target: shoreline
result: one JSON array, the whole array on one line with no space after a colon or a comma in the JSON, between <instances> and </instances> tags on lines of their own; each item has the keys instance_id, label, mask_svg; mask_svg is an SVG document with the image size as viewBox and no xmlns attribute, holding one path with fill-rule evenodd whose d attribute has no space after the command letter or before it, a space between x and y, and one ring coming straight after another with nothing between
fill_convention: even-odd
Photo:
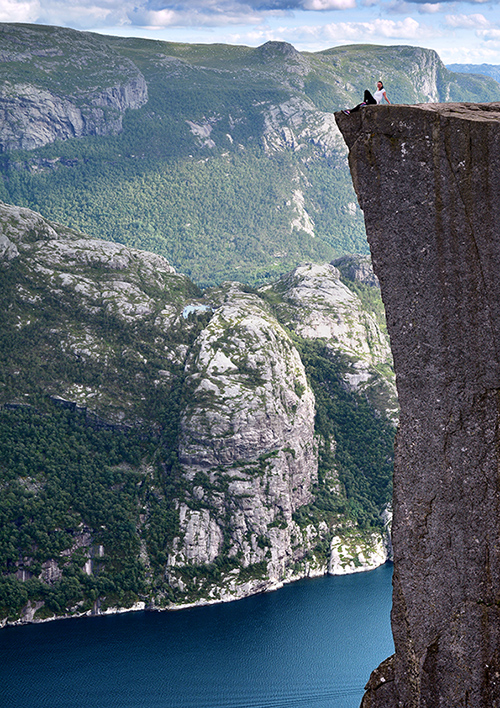
<instances>
[{"instance_id":1,"label":"shoreline","mask_svg":"<svg viewBox=\"0 0 500 708\"><path fill-rule=\"evenodd\" d=\"M322 571L311 571L306 574L277 581L259 582L260 588L255 585L253 590L237 595L228 593L226 596L212 599L202 599L198 601L181 604L173 604L163 607L150 605L145 601L139 601L130 607L114 607L103 610L91 610L62 615L56 615L46 618L35 618L34 615L39 607L32 607L30 601L24 609L28 608L23 617L16 620L0 620L0 630L9 627L18 627L36 624L42 624L62 620L95 618L131 612L159 612L180 611L197 607L201 607L238 601L252 596L281 590L284 586L300 580L312 579L322 577L326 575L337 576L350 575L361 572L369 572L393 561L388 557L384 562L373 565L365 565L340 573L333 573L326 568Z\"/></svg>"}]
</instances>

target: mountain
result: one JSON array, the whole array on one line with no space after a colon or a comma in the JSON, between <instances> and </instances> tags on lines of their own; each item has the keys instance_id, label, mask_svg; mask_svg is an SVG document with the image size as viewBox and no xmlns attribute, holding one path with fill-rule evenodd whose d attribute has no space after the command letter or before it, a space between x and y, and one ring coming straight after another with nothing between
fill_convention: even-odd
<instances>
[{"instance_id":1,"label":"mountain","mask_svg":"<svg viewBox=\"0 0 500 708\"><path fill-rule=\"evenodd\" d=\"M302 576L359 571L385 561L389 552L386 530L391 493L392 445L397 408L390 353L377 284L366 257L343 258L336 264L305 264L257 290L231 281L203 292L161 256L89 237L21 208L0 204L0 295L1 301L0 360L0 610L3 624L132 607L162 608L238 598Z\"/></svg>"},{"instance_id":2,"label":"mountain","mask_svg":"<svg viewBox=\"0 0 500 708\"><path fill-rule=\"evenodd\" d=\"M99 35L60 28L8 23L0 25L0 200L28 207L92 236L155 252L204 287L230 279L255 284L273 280L305 261L324 262L348 253L368 253L363 222L348 172L346 151L332 115L335 110L358 103L364 91L382 77L391 100L397 103L462 100L483 101L500 100L500 86L491 79L448 72L434 51L411 47L350 46L303 54L284 42L269 42L258 48L223 45L193 45Z\"/></svg>"},{"instance_id":3,"label":"mountain","mask_svg":"<svg viewBox=\"0 0 500 708\"><path fill-rule=\"evenodd\" d=\"M478 79L481 76L487 76L493 78L496 82L500 81L500 66L496 65L484 64L477 65L473 64L452 64L447 66L448 69L453 72L467 74L471 74L476 75Z\"/></svg>"}]
</instances>

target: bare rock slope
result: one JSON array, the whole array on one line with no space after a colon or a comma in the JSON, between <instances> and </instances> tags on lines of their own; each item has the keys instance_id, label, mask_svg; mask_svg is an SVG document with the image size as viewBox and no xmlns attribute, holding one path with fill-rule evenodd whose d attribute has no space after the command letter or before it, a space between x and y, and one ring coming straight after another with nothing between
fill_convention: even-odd
<instances>
[{"instance_id":1,"label":"bare rock slope","mask_svg":"<svg viewBox=\"0 0 500 708\"><path fill-rule=\"evenodd\" d=\"M500 705L500 538L499 451L498 447L500 368L498 345L500 334L500 198L500 104L464 104L370 107L353 116L337 115L337 121L350 150L351 174L364 215L376 273L380 281L394 359L401 414L396 449L394 479L394 587L392 621L396 653L372 674L363 707L448 708L492 708Z\"/></svg>"},{"instance_id":2,"label":"bare rock slope","mask_svg":"<svg viewBox=\"0 0 500 708\"><path fill-rule=\"evenodd\" d=\"M128 59L117 54L97 35L50 27L32 28L28 25L0 24L1 49L0 54L0 153L15 150L32 150L52 142L82 136L115 134L121 131L123 114L128 109L135 109L147 102L148 95L146 81L135 65Z\"/></svg>"}]
</instances>

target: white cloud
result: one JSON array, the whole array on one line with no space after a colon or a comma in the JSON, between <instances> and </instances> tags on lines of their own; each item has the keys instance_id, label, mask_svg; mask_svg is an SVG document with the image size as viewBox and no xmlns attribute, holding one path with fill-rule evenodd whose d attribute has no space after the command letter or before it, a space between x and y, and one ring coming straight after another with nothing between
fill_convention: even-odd
<instances>
[{"instance_id":1,"label":"white cloud","mask_svg":"<svg viewBox=\"0 0 500 708\"><path fill-rule=\"evenodd\" d=\"M187 8L181 4L172 2L159 4L159 8L153 7L155 3L148 0L142 0L127 14L132 25L152 28L169 27L221 27L239 24L259 24L263 19L263 14L254 11L246 5L231 2L215 4L210 0L195 2ZM282 14L275 11L271 14ZM171 10L168 5L176 8Z\"/></svg>"},{"instance_id":2,"label":"white cloud","mask_svg":"<svg viewBox=\"0 0 500 708\"><path fill-rule=\"evenodd\" d=\"M297 8L302 0L272 0L266 5L258 0L193 0L187 2L178 2L174 0L74 0L70 3L65 0L0 0L0 21L19 22L37 22L79 28L133 25L131 26L156 28L165 27L220 27L238 24L259 24L267 17L286 14L288 7ZM315 2L324 2L333 6L336 2L341 8L354 6L355 0L311 0Z\"/></svg>"},{"instance_id":3,"label":"white cloud","mask_svg":"<svg viewBox=\"0 0 500 708\"><path fill-rule=\"evenodd\" d=\"M445 20L447 25L454 28L467 29L482 29L489 28L491 25L489 21L480 13L467 15L463 14L459 15L446 15Z\"/></svg>"},{"instance_id":4,"label":"white cloud","mask_svg":"<svg viewBox=\"0 0 500 708\"><path fill-rule=\"evenodd\" d=\"M162 27L166 27L175 25L179 18L174 11L165 9L156 11L136 7L135 9L127 14L129 20L134 25L152 29Z\"/></svg>"},{"instance_id":5,"label":"white cloud","mask_svg":"<svg viewBox=\"0 0 500 708\"><path fill-rule=\"evenodd\" d=\"M443 10L441 3L424 3L419 5L418 9L420 13L425 14L434 14Z\"/></svg>"},{"instance_id":6,"label":"white cloud","mask_svg":"<svg viewBox=\"0 0 500 708\"><path fill-rule=\"evenodd\" d=\"M25 2L20 2L16 0L0 0L0 22L20 22L29 23L37 20L40 12L40 5L38 0L34 0Z\"/></svg>"},{"instance_id":7,"label":"white cloud","mask_svg":"<svg viewBox=\"0 0 500 708\"><path fill-rule=\"evenodd\" d=\"M442 57L446 64L454 63L475 64L487 63L492 64L500 64L498 48L493 42L492 44L483 44L472 48L468 46L457 47L458 54L454 56L448 52L444 52Z\"/></svg>"},{"instance_id":8,"label":"white cloud","mask_svg":"<svg viewBox=\"0 0 500 708\"><path fill-rule=\"evenodd\" d=\"M37 17L36 21L43 24L64 26L71 27L78 29L89 29L98 27L115 26L119 26L129 24L123 5L114 8L113 3L105 2L98 4L94 2L74 4L70 4L62 2L53 2L41 7Z\"/></svg>"},{"instance_id":9,"label":"white cloud","mask_svg":"<svg viewBox=\"0 0 500 708\"><path fill-rule=\"evenodd\" d=\"M487 30L478 30L476 34L486 42L500 42L500 29L489 29ZM497 63L499 62L494 62Z\"/></svg>"},{"instance_id":10,"label":"white cloud","mask_svg":"<svg viewBox=\"0 0 500 708\"><path fill-rule=\"evenodd\" d=\"M396 21L384 19L376 19L370 22L347 22L333 23L326 25L321 29L325 37L334 40L369 40L371 41L383 38L414 40L422 39L428 37L430 33L435 34L438 32L433 28L422 25L411 17L407 17L402 21Z\"/></svg>"},{"instance_id":11,"label":"white cloud","mask_svg":"<svg viewBox=\"0 0 500 708\"><path fill-rule=\"evenodd\" d=\"M350 9L356 7L356 0L304 0L303 9L316 11L335 10L341 10Z\"/></svg>"},{"instance_id":12,"label":"white cloud","mask_svg":"<svg viewBox=\"0 0 500 708\"><path fill-rule=\"evenodd\" d=\"M236 0L223 0L219 3L212 0L194 0L188 3L158 0L75 0L71 2L63 0L0 0L0 21L37 22L48 24L74 27L78 29L130 26L150 29L190 27L221 27L239 24L259 24L268 16L282 15L285 11L278 9L262 10L254 10L250 4ZM356 0L334 0L341 3L352 2Z\"/></svg>"}]
</instances>

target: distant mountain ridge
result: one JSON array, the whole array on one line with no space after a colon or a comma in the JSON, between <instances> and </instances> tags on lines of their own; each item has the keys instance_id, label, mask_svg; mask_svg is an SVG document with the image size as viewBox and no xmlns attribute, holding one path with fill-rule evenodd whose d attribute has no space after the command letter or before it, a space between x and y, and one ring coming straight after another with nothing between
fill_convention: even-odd
<instances>
[{"instance_id":1,"label":"distant mountain ridge","mask_svg":"<svg viewBox=\"0 0 500 708\"><path fill-rule=\"evenodd\" d=\"M231 279L255 283L270 280L306 261L324 262L347 253L367 253L363 219L352 188L345 152L332 112L359 102L364 90L382 77L392 101L398 103L465 100L472 101L500 100L500 86L490 78L450 73L433 50L408 47L347 46L306 54L283 42L269 42L257 48L225 45L192 45L139 39L110 37L60 28L6 23L0 26L0 200L25 206L95 237L155 251L203 286Z\"/></svg>"},{"instance_id":2,"label":"distant mountain ridge","mask_svg":"<svg viewBox=\"0 0 500 708\"><path fill-rule=\"evenodd\" d=\"M15 28L0 26L1 46L0 56L1 72L0 104L2 113L0 125L0 151L32 150L52 142L85 136L115 134L121 131L123 114L128 109L138 108L148 101L146 82L131 60L113 52L97 35L83 35L71 30L60 32L52 28L41 28L41 33L33 32L29 26L20 25ZM75 43L79 47L75 53Z\"/></svg>"},{"instance_id":3,"label":"distant mountain ridge","mask_svg":"<svg viewBox=\"0 0 500 708\"><path fill-rule=\"evenodd\" d=\"M483 63L484 64L451 64L446 67L451 71L458 73L470 74L487 76L493 78L495 81L500 82L500 65L495 65Z\"/></svg>"}]
</instances>

